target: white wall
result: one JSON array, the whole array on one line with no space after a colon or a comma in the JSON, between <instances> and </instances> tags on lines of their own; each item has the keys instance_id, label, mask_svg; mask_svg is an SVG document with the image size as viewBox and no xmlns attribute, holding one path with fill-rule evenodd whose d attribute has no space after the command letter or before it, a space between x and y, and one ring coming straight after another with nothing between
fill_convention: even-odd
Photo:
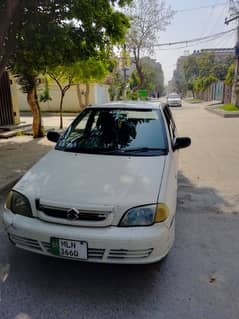
<instances>
[{"instance_id":1,"label":"white wall","mask_svg":"<svg viewBox=\"0 0 239 319\"><path fill-rule=\"evenodd\" d=\"M110 101L108 86L104 85L96 85L94 86L95 104L102 104Z\"/></svg>"},{"instance_id":2,"label":"white wall","mask_svg":"<svg viewBox=\"0 0 239 319\"><path fill-rule=\"evenodd\" d=\"M94 84L90 84L90 93L89 104L100 104L109 102L108 85ZM45 103L41 102L40 107L42 111L59 112L60 96L60 92L58 87L54 84L50 83L49 86L49 90L52 100ZM63 112L79 112L80 109L77 92L77 86L72 86L67 92L64 99L63 106ZM19 106L20 111L31 111L27 102L27 98L26 94L22 93L22 92L19 86L17 86L17 98ZM41 93L44 89L44 85L41 85L38 89L38 96L39 98ZM85 86L81 84L81 91L85 91ZM84 95L82 95L83 101L84 103Z\"/></svg>"}]
</instances>

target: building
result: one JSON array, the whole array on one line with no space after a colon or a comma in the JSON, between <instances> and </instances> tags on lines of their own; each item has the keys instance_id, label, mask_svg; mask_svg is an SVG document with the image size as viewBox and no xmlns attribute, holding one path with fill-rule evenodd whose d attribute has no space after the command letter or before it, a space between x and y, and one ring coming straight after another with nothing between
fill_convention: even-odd
<instances>
[{"instance_id":1,"label":"building","mask_svg":"<svg viewBox=\"0 0 239 319\"><path fill-rule=\"evenodd\" d=\"M11 77L8 73L9 72L4 72L4 73L0 79L0 128L6 126L13 126L19 124L20 120L19 110L17 102L16 90L16 86L14 78Z\"/></svg>"}]
</instances>

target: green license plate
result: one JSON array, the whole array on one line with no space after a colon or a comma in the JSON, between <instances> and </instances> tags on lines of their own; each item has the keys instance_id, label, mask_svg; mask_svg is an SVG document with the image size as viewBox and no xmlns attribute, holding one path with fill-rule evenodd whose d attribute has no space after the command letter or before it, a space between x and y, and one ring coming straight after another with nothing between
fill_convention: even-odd
<instances>
[{"instance_id":1,"label":"green license plate","mask_svg":"<svg viewBox=\"0 0 239 319\"><path fill-rule=\"evenodd\" d=\"M51 238L51 253L57 256L85 260L87 260L88 256L88 247L87 242L65 239L55 238Z\"/></svg>"}]
</instances>

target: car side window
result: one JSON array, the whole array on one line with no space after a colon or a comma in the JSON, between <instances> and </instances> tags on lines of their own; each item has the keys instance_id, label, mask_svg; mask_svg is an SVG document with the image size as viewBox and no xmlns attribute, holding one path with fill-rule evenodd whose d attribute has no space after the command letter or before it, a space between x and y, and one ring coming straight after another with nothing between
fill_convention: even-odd
<instances>
[{"instance_id":1,"label":"car side window","mask_svg":"<svg viewBox=\"0 0 239 319\"><path fill-rule=\"evenodd\" d=\"M170 109L166 106L163 111L165 116L169 132L171 140L172 145L176 137L176 126Z\"/></svg>"}]
</instances>

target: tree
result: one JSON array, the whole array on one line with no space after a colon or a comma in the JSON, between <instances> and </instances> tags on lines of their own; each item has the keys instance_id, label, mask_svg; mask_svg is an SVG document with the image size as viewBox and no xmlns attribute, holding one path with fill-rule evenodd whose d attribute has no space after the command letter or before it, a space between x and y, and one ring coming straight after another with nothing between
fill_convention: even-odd
<instances>
[{"instance_id":1,"label":"tree","mask_svg":"<svg viewBox=\"0 0 239 319\"><path fill-rule=\"evenodd\" d=\"M0 2L0 79L4 71L6 64L10 55L14 50L16 34L19 20L21 5L21 0L7 0Z\"/></svg>"},{"instance_id":2,"label":"tree","mask_svg":"<svg viewBox=\"0 0 239 319\"><path fill-rule=\"evenodd\" d=\"M110 100L112 101L116 100L120 100L124 94L125 85L123 77L120 71L116 69L114 69L112 73L108 76L105 83L109 85L110 86L109 89Z\"/></svg>"},{"instance_id":3,"label":"tree","mask_svg":"<svg viewBox=\"0 0 239 319\"><path fill-rule=\"evenodd\" d=\"M159 97L163 94L164 90L164 76L161 64L152 59L148 57L143 57L140 62L142 66L142 71L144 75L144 89L147 90L150 95L154 95L155 97ZM129 91L127 96L135 98L140 83L140 79L138 75L137 70L135 70L131 73L129 81L129 86L132 91L130 95Z\"/></svg>"},{"instance_id":4,"label":"tree","mask_svg":"<svg viewBox=\"0 0 239 319\"><path fill-rule=\"evenodd\" d=\"M228 69L227 74L225 80L225 84L230 86L232 87L234 79L235 69L235 63L232 63Z\"/></svg>"},{"instance_id":5,"label":"tree","mask_svg":"<svg viewBox=\"0 0 239 319\"><path fill-rule=\"evenodd\" d=\"M174 72L173 77L173 81L175 88L173 91L175 91L183 96L186 95L187 91L187 83L185 75L184 68L185 57L180 57L177 62L177 66L175 71Z\"/></svg>"},{"instance_id":6,"label":"tree","mask_svg":"<svg viewBox=\"0 0 239 319\"><path fill-rule=\"evenodd\" d=\"M24 0L25 5L16 34L15 41L15 53L10 55L9 60L10 69L16 74L21 84L29 79L29 85L25 85L23 89L28 95L28 102L35 117L40 117L40 110L36 90L37 78L39 74L44 74L47 68L51 69L60 65L69 65L80 59L85 61L91 57L107 57L111 51L112 45L122 41L129 25L128 20L124 14L114 9L111 4L125 5L131 0L103 0L99 1L67 0ZM38 137L41 130L40 126L41 120L38 118L34 118L33 133L34 137Z\"/></svg>"},{"instance_id":7,"label":"tree","mask_svg":"<svg viewBox=\"0 0 239 319\"><path fill-rule=\"evenodd\" d=\"M185 78L187 82L191 82L192 81L197 77L199 76L199 69L198 60L196 55L191 55L187 57L185 57L183 64L183 69Z\"/></svg>"},{"instance_id":8,"label":"tree","mask_svg":"<svg viewBox=\"0 0 239 319\"><path fill-rule=\"evenodd\" d=\"M109 71L109 66L110 60L108 59L101 59L89 58L88 60L84 61L79 61L77 64L77 68L79 72L79 76L80 82L81 83L86 85L86 93L85 91L86 105L90 104L89 103L90 82L91 83L97 82L101 82L105 78Z\"/></svg>"},{"instance_id":9,"label":"tree","mask_svg":"<svg viewBox=\"0 0 239 319\"><path fill-rule=\"evenodd\" d=\"M174 13L171 8L166 6L165 1L155 0L136 0L127 12L129 16L131 23L131 27L127 35L127 45L129 49L133 55L133 61L135 64L139 79L140 79L139 88L143 88L145 83L144 82L144 76L142 68L141 59L142 55L149 54L153 53L154 45L157 41L159 37L159 33L165 30L168 25L169 25Z\"/></svg>"},{"instance_id":10,"label":"tree","mask_svg":"<svg viewBox=\"0 0 239 319\"><path fill-rule=\"evenodd\" d=\"M66 93L74 83L77 79L77 73L76 75L75 65L71 65L73 66L59 66L49 70L47 70L47 73L52 80L56 83L60 91L61 96L60 99L60 104L59 108L60 114L60 129L64 128L63 127L63 101Z\"/></svg>"},{"instance_id":11,"label":"tree","mask_svg":"<svg viewBox=\"0 0 239 319\"><path fill-rule=\"evenodd\" d=\"M233 56L228 55L222 56L218 56L213 52L199 52L183 58L184 62L183 63L183 71L186 82L186 85L188 89L192 90L194 96L194 92L198 93L199 92L204 92L208 86L214 82L219 80L224 81L227 75L230 66L233 60ZM183 77L179 81L179 85L183 86Z\"/></svg>"},{"instance_id":12,"label":"tree","mask_svg":"<svg viewBox=\"0 0 239 319\"><path fill-rule=\"evenodd\" d=\"M141 63L143 72L145 78L144 82L145 80L144 88L153 94L158 97L162 95L164 90L164 76L161 64L152 59L148 57L145 57L141 59Z\"/></svg>"},{"instance_id":13,"label":"tree","mask_svg":"<svg viewBox=\"0 0 239 319\"><path fill-rule=\"evenodd\" d=\"M81 31L79 35L90 33L94 28L94 39L98 38L102 35L104 35L104 31L109 35L113 33L118 34L118 39L122 40L122 36L125 31L121 24L125 24L127 28L127 23L123 14L112 9L112 5L122 7L131 2L133 0L103 0L99 1L69 0L70 1L62 0L53 0L1 0L0 3L0 78L7 65L9 57L15 52L17 44L17 36L18 30L30 23L37 27L34 13L45 13L49 14L49 17L54 14L55 19L60 24L64 21L68 21L74 19L75 22L79 22L82 26ZM83 29L85 25L87 28ZM84 23L88 20L87 24Z\"/></svg>"},{"instance_id":14,"label":"tree","mask_svg":"<svg viewBox=\"0 0 239 319\"><path fill-rule=\"evenodd\" d=\"M100 60L93 58L89 58L88 60L78 61L71 65L67 66L59 66L55 68L47 70L47 73L51 79L55 81L61 93L60 104L59 111L60 109L60 129L64 128L63 127L63 101L66 93L72 85L80 85L80 83L86 84L86 104L88 104L89 96L89 83L97 81L101 81L106 76L108 71L107 64Z\"/></svg>"}]
</instances>

